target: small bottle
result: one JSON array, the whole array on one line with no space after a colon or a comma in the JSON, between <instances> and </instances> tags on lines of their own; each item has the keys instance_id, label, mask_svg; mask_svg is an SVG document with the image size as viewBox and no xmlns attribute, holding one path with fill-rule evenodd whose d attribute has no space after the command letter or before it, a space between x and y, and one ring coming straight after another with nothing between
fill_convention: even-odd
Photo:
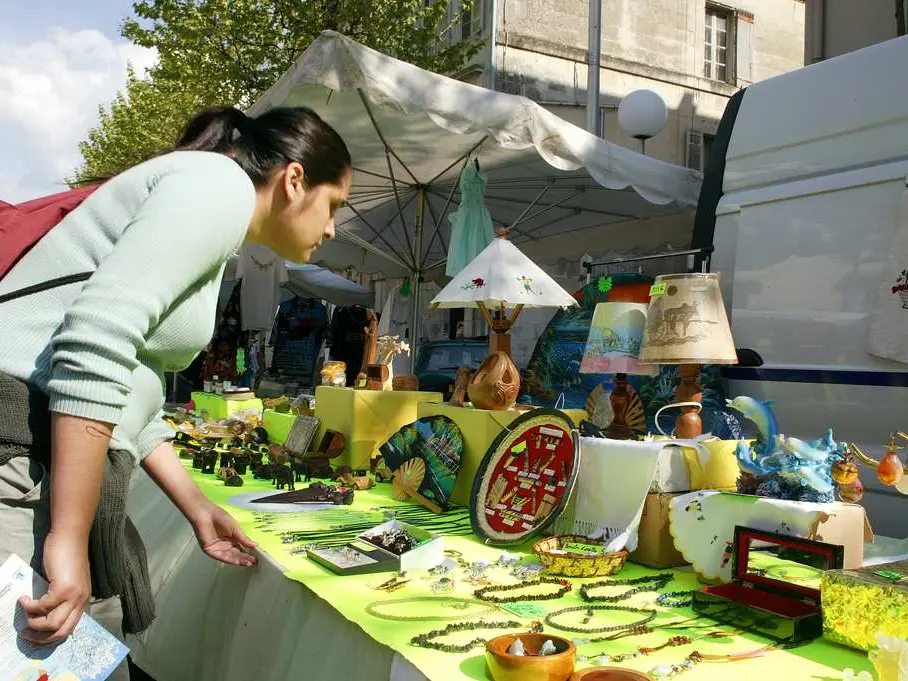
<instances>
[{"instance_id":1,"label":"small bottle","mask_svg":"<svg viewBox=\"0 0 908 681\"><path fill-rule=\"evenodd\" d=\"M218 375L213 375L213 392L216 394L221 394L222 392L221 384Z\"/></svg>"}]
</instances>

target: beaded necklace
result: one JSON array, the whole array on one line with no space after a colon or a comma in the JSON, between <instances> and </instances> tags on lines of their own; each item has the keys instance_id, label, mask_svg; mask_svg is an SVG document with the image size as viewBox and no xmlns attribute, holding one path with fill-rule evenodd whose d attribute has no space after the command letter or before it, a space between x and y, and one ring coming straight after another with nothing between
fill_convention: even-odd
<instances>
[{"instance_id":1,"label":"beaded necklace","mask_svg":"<svg viewBox=\"0 0 908 681\"><path fill-rule=\"evenodd\" d=\"M486 645L488 641L484 638L478 637L464 644L450 644L440 643L433 640L452 633L466 631L501 629L521 629L524 625L516 621L490 622L479 620L475 622L456 622L449 624L442 629L434 630L414 636L409 643L413 646L450 653L465 653L477 647ZM533 624L532 631L541 631L541 625Z\"/></svg>"},{"instance_id":2,"label":"beaded necklace","mask_svg":"<svg viewBox=\"0 0 908 681\"><path fill-rule=\"evenodd\" d=\"M657 615L656 611L623 606L603 605L589 605L566 608L549 613L545 618L545 623L557 629L570 632L593 634L631 630L645 625L652 621ZM601 611L624 612L645 615L640 619L631 623L593 628L574 627L566 625L556 624L555 618L568 613L582 611L586 613L583 624L587 623L592 617L594 611Z\"/></svg>"},{"instance_id":3,"label":"beaded necklace","mask_svg":"<svg viewBox=\"0 0 908 681\"><path fill-rule=\"evenodd\" d=\"M587 602L601 602L612 603L627 599L634 595L646 591L657 591L667 585L673 578L672 573L663 573L658 575L644 576L639 578L607 580L583 584L580 589L581 598ZM590 590L606 587L622 585L639 585L618 594L609 596L594 596L590 594Z\"/></svg>"},{"instance_id":4,"label":"beaded necklace","mask_svg":"<svg viewBox=\"0 0 908 681\"><path fill-rule=\"evenodd\" d=\"M664 607L675 608L689 607L692 603L692 595L695 591L675 591L673 592L667 592L658 596L656 600L657 604Z\"/></svg>"},{"instance_id":5,"label":"beaded necklace","mask_svg":"<svg viewBox=\"0 0 908 681\"><path fill-rule=\"evenodd\" d=\"M669 647L678 647L690 644L701 640L727 638L732 637L734 633L716 630L697 637L693 637L681 635L672 637L661 645L653 647L639 647L633 652L614 655L610 655L605 651L587 656L582 654L577 656L577 662L585 662L589 659L595 658L600 665L619 664L632 659L650 655Z\"/></svg>"},{"instance_id":6,"label":"beaded necklace","mask_svg":"<svg viewBox=\"0 0 908 681\"><path fill-rule=\"evenodd\" d=\"M679 675L691 669L698 663L709 661L725 661L732 662L759 657L770 651L794 646L782 644L771 644L760 648L742 653L722 655L712 654L703 654L698 651L694 651L679 663L668 665L659 665L650 670L649 674L660 681L674 678Z\"/></svg>"},{"instance_id":7,"label":"beaded necklace","mask_svg":"<svg viewBox=\"0 0 908 681\"><path fill-rule=\"evenodd\" d=\"M473 596L480 600L493 603L506 603L532 601L552 600L561 598L573 589L568 580L542 577L538 579L511 585L499 585L487 586L474 591ZM537 586L543 584L557 585L561 588L554 592L538 594L518 595L502 597L489 596L491 594L519 590L529 587Z\"/></svg>"},{"instance_id":8,"label":"beaded necklace","mask_svg":"<svg viewBox=\"0 0 908 681\"><path fill-rule=\"evenodd\" d=\"M496 610L495 606L479 604L469 599L441 596L420 596L387 601L378 601L368 604L365 609L366 613L380 619L392 621L451 621L483 616ZM450 615L436 615L428 614L409 616L388 614L381 611L387 608L405 604L416 604L418 603L455 609L457 613ZM482 608L477 612L465 612L468 608Z\"/></svg>"},{"instance_id":9,"label":"beaded necklace","mask_svg":"<svg viewBox=\"0 0 908 681\"><path fill-rule=\"evenodd\" d=\"M612 634L608 636L588 638L573 638L572 642L577 646L595 643L612 642L623 638L646 635L663 630L679 630L688 631L715 627L715 622L710 621L703 624L696 625L688 624L704 618L701 614L697 616L678 621L652 626L638 626Z\"/></svg>"}]
</instances>

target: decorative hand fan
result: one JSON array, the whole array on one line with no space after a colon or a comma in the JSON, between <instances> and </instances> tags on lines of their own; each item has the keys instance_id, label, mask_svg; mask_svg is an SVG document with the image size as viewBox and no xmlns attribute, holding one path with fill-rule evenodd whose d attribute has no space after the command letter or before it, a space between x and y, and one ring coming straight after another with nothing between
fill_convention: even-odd
<instances>
[{"instance_id":1,"label":"decorative hand fan","mask_svg":"<svg viewBox=\"0 0 908 681\"><path fill-rule=\"evenodd\" d=\"M440 512L446 508L456 482L457 474L460 468L464 443L461 431L453 420L444 416L434 416L418 420L403 427L379 448L385 463L393 471L392 494L398 500L412 499L436 512Z\"/></svg>"},{"instance_id":2,"label":"decorative hand fan","mask_svg":"<svg viewBox=\"0 0 908 681\"><path fill-rule=\"evenodd\" d=\"M549 526L564 509L575 482L579 463L578 438L574 423L564 412L550 409L535 409L516 418L492 443L480 466L472 487L471 520L474 532L491 544L501 546L520 543Z\"/></svg>"}]
</instances>

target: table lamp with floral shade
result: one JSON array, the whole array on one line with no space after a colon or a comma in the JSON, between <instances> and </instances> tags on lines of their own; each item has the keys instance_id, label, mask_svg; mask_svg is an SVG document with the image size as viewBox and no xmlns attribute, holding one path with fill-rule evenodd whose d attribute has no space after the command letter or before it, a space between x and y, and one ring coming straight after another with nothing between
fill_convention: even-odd
<instances>
[{"instance_id":1,"label":"table lamp with floral shade","mask_svg":"<svg viewBox=\"0 0 908 681\"><path fill-rule=\"evenodd\" d=\"M644 364L674 364L679 366L680 381L676 393L676 402L681 411L675 422L674 435L682 439L692 439L702 434L702 387L697 382L702 364L737 365L737 355L719 285L719 275L715 273L683 273L658 276L651 289L651 297L638 361Z\"/></svg>"},{"instance_id":2,"label":"table lamp with floral shade","mask_svg":"<svg viewBox=\"0 0 908 681\"><path fill-rule=\"evenodd\" d=\"M641 398L628 382L628 374L650 376L658 375L658 367L642 364L637 360L647 317L648 304L628 302L604 302L596 305L579 373L594 374L615 374L614 388L608 398L613 419L609 425L595 423L600 427L604 426L605 435L613 439L631 439L646 433L646 418ZM591 393L591 398L602 392L600 385Z\"/></svg>"},{"instance_id":3,"label":"table lamp with floral shade","mask_svg":"<svg viewBox=\"0 0 908 681\"><path fill-rule=\"evenodd\" d=\"M475 406L487 409L506 409L512 406L520 385L519 373L511 358L511 345L510 330L522 309L534 307L575 307L579 304L573 297L507 239L507 230L502 230L485 249L461 270L432 300L429 309L446 308L477 308L491 328L489 357L477 371L469 388L470 397ZM490 395L487 400L480 397L481 389L477 387L489 373L507 375L507 380L498 381L505 389L501 396ZM494 381L488 380L490 390Z\"/></svg>"}]
</instances>

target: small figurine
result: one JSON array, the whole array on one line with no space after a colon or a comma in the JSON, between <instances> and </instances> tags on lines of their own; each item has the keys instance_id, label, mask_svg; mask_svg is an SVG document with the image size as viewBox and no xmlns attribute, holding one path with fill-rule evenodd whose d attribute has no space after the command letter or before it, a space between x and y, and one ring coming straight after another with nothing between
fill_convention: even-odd
<instances>
[{"instance_id":1,"label":"small figurine","mask_svg":"<svg viewBox=\"0 0 908 681\"><path fill-rule=\"evenodd\" d=\"M202 465L201 472L204 474L214 474L219 458L218 453L211 449L206 449L201 452Z\"/></svg>"},{"instance_id":2,"label":"small figurine","mask_svg":"<svg viewBox=\"0 0 908 681\"><path fill-rule=\"evenodd\" d=\"M388 482L392 481L393 473L390 468L386 465L382 454L378 453L371 458L370 463L370 472L374 477L377 482Z\"/></svg>"},{"instance_id":3,"label":"small figurine","mask_svg":"<svg viewBox=\"0 0 908 681\"><path fill-rule=\"evenodd\" d=\"M295 489L294 478L294 474L290 467L282 464L271 464L272 480L278 490L286 488L291 491Z\"/></svg>"},{"instance_id":4,"label":"small figurine","mask_svg":"<svg viewBox=\"0 0 908 681\"><path fill-rule=\"evenodd\" d=\"M393 360L396 355L402 353L409 355L410 348L408 343L400 340L399 336L382 336L378 338L378 364L386 368L388 371L382 371L383 378L382 391L389 391L393 390Z\"/></svg>"}]
</instances>

